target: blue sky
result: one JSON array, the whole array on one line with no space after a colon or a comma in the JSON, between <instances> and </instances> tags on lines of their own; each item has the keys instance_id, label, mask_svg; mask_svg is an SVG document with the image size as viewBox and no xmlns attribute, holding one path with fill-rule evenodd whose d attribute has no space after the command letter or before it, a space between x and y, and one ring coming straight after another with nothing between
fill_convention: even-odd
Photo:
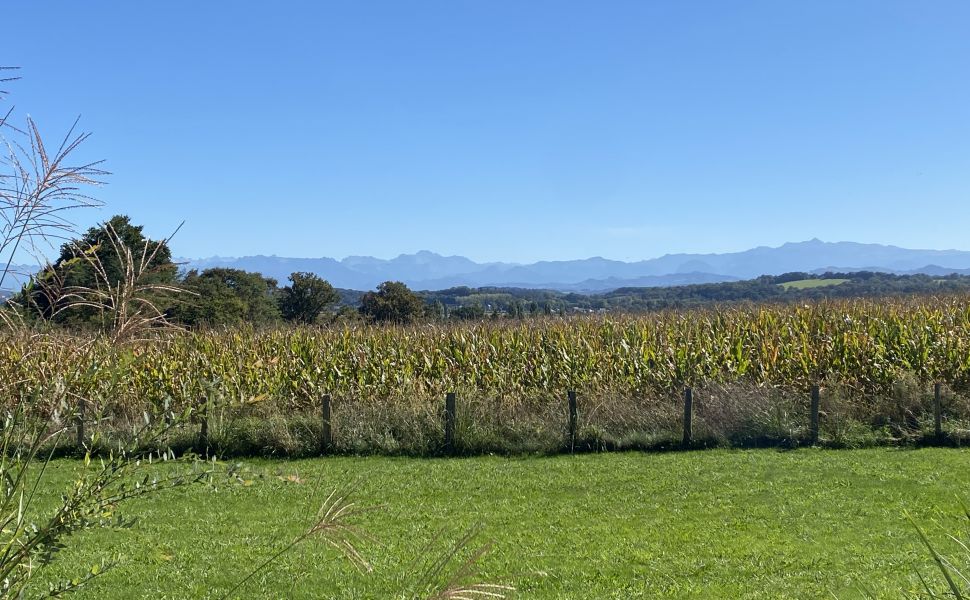
<instances>
[{"instance_id":1,"label":"blue sky","mask_svg":"<svg viewBox=\"0 0 970 600\"><path fill-rule=\"evenodd\" d=\"M98 194L107 207L75 216L84 225L124 212L158 237L184 222L172 245L178 256L270 254L313 257L362 254L386 257L421 249L485 260L526 261L600 256L629 260L682 251L727 251L813 238L888 243L912 247L970 249L970 3L960 1L662 2L475 1L399 2L7 2L0 10L0 64L20 65L23 80L8 87L20 115L32 114L50 139L62 134L76 115L93 135L83 157L104 159L113 176Z\"/></svg>"}]
</instances>

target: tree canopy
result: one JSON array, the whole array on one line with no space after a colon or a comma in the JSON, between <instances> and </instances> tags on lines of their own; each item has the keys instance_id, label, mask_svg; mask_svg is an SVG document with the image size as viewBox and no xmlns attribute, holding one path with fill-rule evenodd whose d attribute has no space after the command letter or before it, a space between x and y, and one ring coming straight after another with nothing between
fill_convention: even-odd
<instances>
[{"instance_id":1,"label":"tree canopy","mask_svg":"<svg viewBox=\"0 0 970 600\"><path fill-rule=\"evenodd\" d=\"M380 322L409 323L424 315L425 302L421 297L412 291L403 282L388 281L379 285L377 292L368 292L362 298L360 312L374 321Z\"/></svg>"},{"instance_id":2,"label":"tree canopy","mask_svg":"<svg viewBox=\"0 0 970 600\"><path fill-rule=\"evenodd\" d=\"M92 227L78 239L62 244L57 260L40 271L14 299L31 313L59 323L83 324L96 322L99 318L98 311L82 305L62 312L72 292L116 287L130 275L130 269L139 269L139 282L144 285L176 285L178 280L178 268L172 261L171 252L165 240L151 240L144 235L142 226L133 225L127 215L117 215L99 226ZM132 261L127 260L125 252L130 252Z\"/></svg>"},{"instance_id":3,"label":"tree canopy","mask_svg":"<svg viewBox=\"0 0 970 600\"><path fill-rule=\"evenodd\" d=\"M259 274L231 268L211 268L203 271L191 270L184 277L182 285L194 295L184 298L172 311L172 316L180 323L191 326L209 325L209 326L250 324L261 325L278 322L281 316L277 301L277 281Z\"/></svg>"},{"instance_id":4,"label":"tree canopy","mask_svg":"<svg viewBox=\"0 0 970 600\"><path fill-rule=\"evenodd\" d=\"M304 272L295 272L289 276L290 285L284 287L280 294L279 302L280 310L284 319L299 323L308 324L316 322L322 313L340 300L340 296L329 282L312 273Z\"/></svg>"}]
</instances>

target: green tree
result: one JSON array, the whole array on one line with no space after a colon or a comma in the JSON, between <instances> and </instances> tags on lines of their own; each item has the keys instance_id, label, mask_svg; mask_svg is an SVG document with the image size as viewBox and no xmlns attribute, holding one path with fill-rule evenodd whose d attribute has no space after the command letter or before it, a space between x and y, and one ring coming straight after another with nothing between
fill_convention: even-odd
<instances>
[{"instance_id":1,"label":"green tree","mask_svg":"<svg viewBox=\"0 0 970 600\"><path fill-rule=\"evenodd\" d=\"M440 299L436 298L434 300L426 303L424 309L426 317L433 320L443 320L447 319L447 308Z\"/></svg>"},{"instance_id":2,"label":"green tree","mask_svg":"<svg viewBox=\"0 0 970 600\"><path fill-rule=\"evenodd\" d=\"M364 295L361 302L360 312L364 315L376 322L410 323L423 314L425 303L421 297L409 289L404 283L391 281L387 281L379 285L377 292L369 292Z\"/></svg>"},{"instance_id":3,"label":"green tree","mask_svg":"<svg viewBox=\"0 0 970 600\"><path fill-rule=\"evenodd\" d=\"M480 320L485 318L486 314L485 308L479 302L473 302L473 303L462 305L453 310L451 314L453 318L465 320Z\"/></svg>"},{"instance_id":4,"label":"green tree","mask_svg":"<svg viewBox=\"0 0 970 600\"><path fill-rule=\"evenodd\" d=\"M156 241L145 237L142 226L133 225L129 217L118 214L102 225L90 228L81 238L62 244L58 259L40 271L14 300L30 312L59 323L81 325L98 323L102 315L97 309L82 305L62 311L77 291L114 288L131 276L132 268L138 270L140 285L175 286L178 282L178 268L174 263L166 240ZM123 247L131 252L132 261L127 261L121 251Z\"/></svg>"},{"instance_id":5,"label":"green tree","mask_svg":"<svg viewBox=\"0 0 970 600\"><path fill-rule=\"evenodd\" d=\"M238 325L244 323L259 325L277 322L281 316L276 299L277 281L259 274L231 268L209 268L200 273L196 270L188 271L183 280L183 287L195 294L176 306L172 312L173 318L184 325Z\"/></svg>"},{"instance_id":6,"label":"green tree","mask_svg":"<svg viewBox=\"0 0 970 600\"><path fill-rule=\"evenodd\" d=\"M279 299L280 310L284 319L295 322L307 324L316 322L320 315L331 306L339 301L340 297L337 291L327 281L312 273L304 272L294 272L289 277L290 285L285 287L280 294Z\"/></svg>"}]
</instances>

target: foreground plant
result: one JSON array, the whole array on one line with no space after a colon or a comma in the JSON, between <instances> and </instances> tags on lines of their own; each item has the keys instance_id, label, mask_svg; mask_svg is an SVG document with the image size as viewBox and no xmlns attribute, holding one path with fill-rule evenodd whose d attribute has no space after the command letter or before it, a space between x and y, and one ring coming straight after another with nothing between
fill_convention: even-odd
<instances>
[{"instance_id":1,"label":"foreground plant","mask_svg":"<svg viewBox=\"0 0 970 600\"><path fill-rule=\"evenodd\" d=\"M433 543L440 539L440 535L427 545L407 569L406 573L416 573L414 577L403 577L399 598L436 600L469 600L485 598L505 598L507 593L515 590L512 586L477 581L479 559L488 551L488 544L472 549L471 544L480 532L477 528L466 532L448 551L437 555L432 552ZM369 573L374 569L357 546L363 541L376 541L374 537L359 526L355 519L363 514L380 508L375 506L361 506L352 499L352 488L332 491L323 503L315 519L307 529L285 546L260 564L220 598L227 599L242 588L259 573L268 568L283 555L311 539L320 539L334 548L347 560L361 571Z\"/></svg>"},{"instance_id":2,"label":"foreground plant","mask_svg":"<svg viewBox=\"0 0 970 600\"><path fill-rule=\"evenodd\" d=\"M469 600L485 598L504 598L516 589L512 586L480 581L479 560L490 550L490 544L476 546L475 541L481 532L477 527L466 531L446 552L436 555L430 551L431 543L419 554L411 568L419 573L418 577L406 586L405 597L418 598L426 598L430 600Z\"/></svg>"},{"instance_id":3,"label":"foreground plant","mask_svg":"<svg viewBox=\"0 0 970 600\"><path fill-rule=\"evenodd\" d=\"M259 573L297 546L311 538L319 538L335 548L354 565L364 571L371 571L372 567L357 548L356 541L363 539L370 539L371 536L362 530L354 521L357 516L374 508L361 507L351 500L349 491L333 490L319 510L317 518L306 530L277 552L261 563L220 598L229 598Z\"/></svg>"},{"instance_id":4,"label":"foreground plant","mask_svg":"<svg viewBox=\"0 0 970 600\"><path fill-rule=\"evenodd\" d=\"M101 202L83 190L101 184L106 172L100 168L102 161L87 162L74 160L74 156L91 134L77 132L77 121L53 151L49 151L37 124L28 116L23 126L16 126L12 119L13 107L5 111L0 110L0 143L5 151L0 156L0 259L0 290L15 275L26 275L12 272L12 262L22 254L36 255L52 245L52 240L65 239L75 230L69 217L74 209L100 206ZM16 77L1 77L0 84L16 81ZM10 68L0 67L0 71L9 72ZM0 100L6 95L0 91Z\"/></svg>"},{"instance_id":5,"label":"foreground plant","mask_svg":"<svg viewBox=\"0 0 970 600\"><path fill-rule=\"evenodd\" d=\"M970 597L970 548L967 541L962 540L951 534L947 534L947 538L956 544L959 550L959 554L948 557L941 553L928 537L924 531L912 518L907 515L908 519L915 529L921 541L926 547L932 557L942 579L943 584L934 584L931 579L924 578L922 574L918 573L923 590L924 597L932 599L943 598L953 598L960 600ZM963 513L967 520L967 524L970 525L970 510L963 504Z\"/></svg>"},{"instance_id":6,"label":"foreground plant","mask_svg":"<svg viewBox=\"0 0 970 600\"><path fill-rule=\"evenodd\" d=\"M39 385L21 389L8 380L0 382L0 391L13 403L6 405L0 432L0 597L15 598L40 594L30 586L36 574L54 560L70 536L78 531L106 526L126 526L131 524L117 512L118 506L134 498L205 479L211 471L190 460L191 466L158 478L150 473L138 479L148 460L175 458L169 454L146 455L136 450L144 443L158 442L170 425L147 422L132 432L131 443L104 449L95 462L87 452L82 470L52 509L39 506L38 495L55 451L67 430L51 397L61 398L61 409L66 409L65 399L73 399L77 407L87 400L78 389L66 390L63 374L57 375L42 367L34 373ZM74 161L74 156L90 135L77 132L77 121L51 153L36 123L28 117L24 126L13 125L13 108L0 112L0 143L6 151L0 154L0 289L15 276L12 264L23 254L36 255L75 231L69 215L76 209L101 205L84 190L99 185L105 173L99 162ZM5 305L0 312L0 325L7 330L5 335L18 335L44 346L44 341L26 324L22 314ZM58 596L74 590L112 565L107 558L67 581L51 585L43 596ZM88 350L85 345L68 351L74 375L81 371L79 358ZM0 85L16 81L16 77L2 76ZM1 75L8 75L12 69L0 66ZM37 351L31 348L21 359ZM0 99L5 99L6 92L0 89ZM129 252L129 264L135 264Z\"/></svg>"},{"instance_id":7,"label":"foreground plant","mask_svg":"<svg viewBox=\"0 0 970 600\"><path fill-rule=\"evenodd\" d=\"M970 510L963 504L963 515L967 520L965 524L968 528L963 540L949 532L944 536L956 546L957 552L949 555L945 554L937 543L931 541L925 530L907 513L905 517L914 530L933 561L936 575L932 574L925 575L917 568L916 575L920 583L919 589L911 592L901 591L899 597L926 600L936 600L940 599L963 600L970 598L970 544ZM862 584L861 589L863 596L875 600L878 596Z\"/></svg>"},{"instance_id":8,"label":"foreground plant","mask_svg":"<svg viewBox=\"0 0 970 600\"><path fill-rule=\"evenodd\" d=\"M6 415L0 435L0 597L20 598L30 591L31 595L56 596L75 590L114 565L106 558L68 580L51 585L44 594L30 588L30 584L39 571L54 561L70 536L80 531L104 527L129 527L133 522L118 512L120 505L135 498L208 479L214 473L213 466L193 459L177 460L169 453L139 455L124 447L117 447L94 459L87 452L81 470L70 488L63 491L57 504L51 509L40 506L38 492L41 488L54 453L68 428L58 425L58 415L43 416L31 410L26 402ZM135 433L136 444L157 439L168 427L148 424ZM177 462L180 466L161 476L149 466L157 460Z\"/></svg>"}]
</instances>

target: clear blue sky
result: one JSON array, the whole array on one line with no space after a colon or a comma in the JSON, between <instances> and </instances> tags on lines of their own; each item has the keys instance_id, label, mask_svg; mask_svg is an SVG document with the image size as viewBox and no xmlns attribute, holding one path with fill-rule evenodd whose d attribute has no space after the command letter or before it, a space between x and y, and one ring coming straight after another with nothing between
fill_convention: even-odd
<instances>
[{"instance_id":1,"label":"clear blue sky","mask_svg":"<svg viewBox=\"0 0 970 600\"><path fill-rule=\"evenodd\" d=\"M98 192L107 208L76 216L85 225L125 212L157 237L187 221L173 243L175 255L389 256L425 249L483 260L530 261L594 256L634 260L677 251L727 251L813 238L889 243L912 247L970 248L970 3L962 1L638 1L236 2L23 2L0 6L0 64L20 65L24 79L9 88L19 112L35 117L48 137L57 137L78 113L93 136L83 155L107 160L111 184Z\"/></svg>"}]
</instances>

